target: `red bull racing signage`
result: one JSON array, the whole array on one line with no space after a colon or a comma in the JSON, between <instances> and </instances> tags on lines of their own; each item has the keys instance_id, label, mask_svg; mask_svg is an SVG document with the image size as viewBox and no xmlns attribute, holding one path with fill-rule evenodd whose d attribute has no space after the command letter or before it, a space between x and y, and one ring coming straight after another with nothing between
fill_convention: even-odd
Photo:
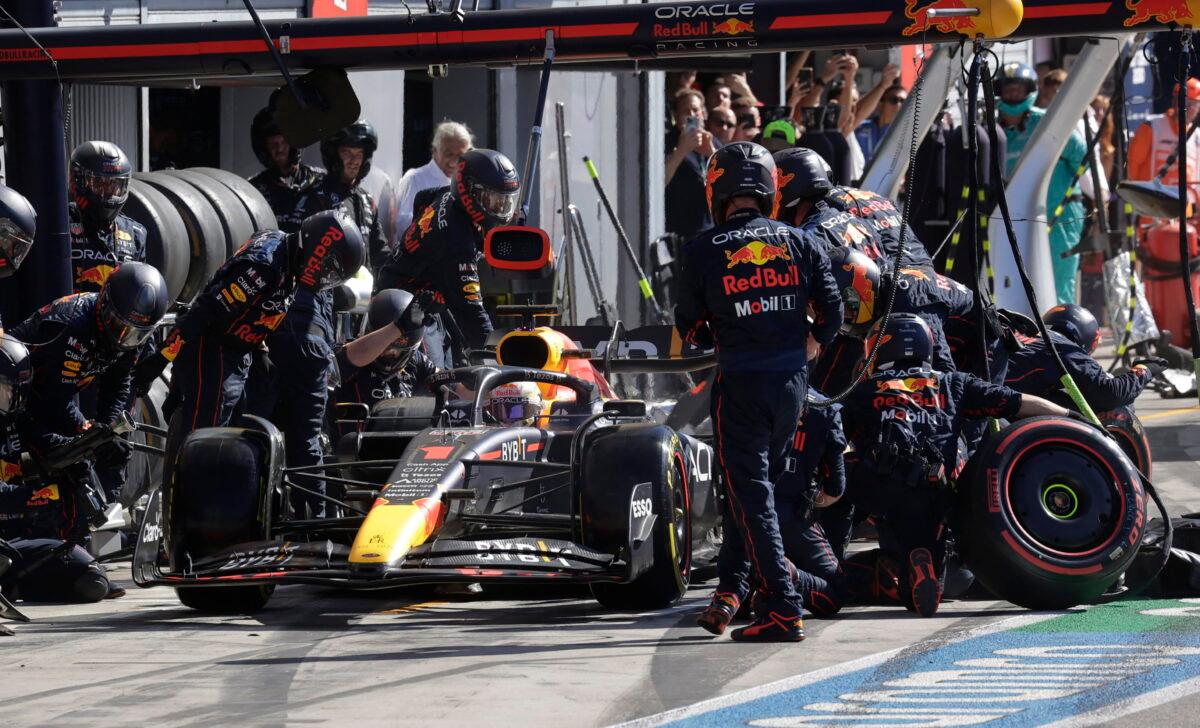
<instances>
[{"instance_id":1,"label":"red bull racing signage","mask_svg":"<svg viewBox=\"0 0 1200 728\"><path fill-rule=\"evenodd\" d=\"M1134 14L1124 21L1124 26L1131 27L1147 23L1162 24L1169 24L1174 23L1182 26L1195 27L1197 19L1200 19L1200 0L1125 0L1125 7Z\"/></svg>"},{"instance_id":2,"label":"red bull racing signage","mask_svg":"<svg viewBox=\"0 0 1200 728\"><path fill-rule=\"evenodd\" d=\"M721 47L726 48L753 47L757 44L753 36L756 27L753 18L755 3L721 3L690 5L659 5L654 9L655 21L651 31L658 51L672 51Z\"/></svg>"}]
</instances>

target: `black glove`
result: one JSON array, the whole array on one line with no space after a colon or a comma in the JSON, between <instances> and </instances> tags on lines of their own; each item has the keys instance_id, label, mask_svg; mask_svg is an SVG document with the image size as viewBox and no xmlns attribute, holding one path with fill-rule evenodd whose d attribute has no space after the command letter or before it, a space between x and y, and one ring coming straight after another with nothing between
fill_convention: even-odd
<instances>
[{"instance_id":1,"label":"black glove","mask_svg":"<svg viewBox=\"0 0 1200 728\"><path fill-rule=\"evenodd\" d=\"M116 436L110 442L96 450L95 462L98 467L107 468L120 468L126 464L134 451L132 444L122 437Z\"/></svg>"},{"instance_id":2,"label":"black glove","mask_svg":"<svg viewBox=\"0 0 1200 728\"><path fill-rule=\"evenodd\" d=\"M1149 371L1151 378L1159 376L1165 369L1169 368L1169 364L1166 359L1159 357L1153 356L1143 358L1136 360L1131 364L1133 368L1141 366Z\"/></svg>"},{"instance_id":3,"label":"black glove","mask_svg":"<svg viewBox=\"0 0 1200 728\"><path fill-rule=\"evenodd\" d=\"M441 293L427 289L418 293L406 308L397 318L393 324L411 340L418 331L434 322L434 316L445 309L445 300Z\"/></svg>"},{"instance_id":4,"label":"black glove","mask_svg":"<svg viewBox=\"0 0 1200 728\"><path fill-rule=\"evenodd\" d=\"M141 359L133 367L131 389L135 398L144 396L149 390L153 383L163 371L169 362L160 352L156 352Z\"/></svg>"}]
</instances>

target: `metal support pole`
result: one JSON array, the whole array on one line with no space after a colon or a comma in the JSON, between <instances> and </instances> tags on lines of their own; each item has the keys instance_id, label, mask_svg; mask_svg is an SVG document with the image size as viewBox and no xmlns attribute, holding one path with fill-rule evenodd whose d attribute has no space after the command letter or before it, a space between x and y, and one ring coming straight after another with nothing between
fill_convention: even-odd
<instances>
[{"instance_id":1,"label":"metal support pole","mask_svg":"<svg viewBox=\"0 0 1200 728\"><path fill-rule=\"evenodd\" d=\"M34 245L16 276L0 287L0 308L4 321L11 325L21 321L38 307L72 292L71 257L67 207L67 157L60 82L44 81L9 81L2 84L4 118L6 183L27 197L37 213L37 231ZM28 28L49 27L54 25L51 0L3 0L3 6L20 24ZM31 40L27 45L35 54L42 52ZM46 65L51 68L54 62L47 57Z\"/></svg>"}]
</instances>

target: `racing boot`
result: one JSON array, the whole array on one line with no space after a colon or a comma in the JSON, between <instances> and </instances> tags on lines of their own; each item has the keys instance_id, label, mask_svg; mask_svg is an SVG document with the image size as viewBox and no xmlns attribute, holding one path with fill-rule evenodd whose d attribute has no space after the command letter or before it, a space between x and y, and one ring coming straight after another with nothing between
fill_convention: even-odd
<instances>
[{"instance_id":1,"label":"racing boot","mask_svg":"<svg viewBox=\"0 0 1200 728\"><path fill-rule=\"evenodd\" d=\"M769 599L763 598L757 606L756 620L749 625L735 630L731 634L733 641L746 642L799 642L805 638L801 611L798 606L785 600Z\"/></svg>"},{"instance_id":2,"label":"racing boot","mask_svg":"<svg viewBox=\"0 0 1200 728\"><path fill-rule=\"evenodd\" d=\"M738 613L743 601L736 594L718 591L714 593L710 603L697 619L696 624L716 636L722 635L730 623Z\"/></svg>"},{"instance_id":3,"label":"racing boot","mask_svg":"<svg viewBox=\"0 0 1200 728\"><path fill-rule=\"evenodd\" d=\"M908 586L910 590L910 608L922 617L930 617L935 614L940 604L942 593L941 585L935 570L933 557L928 548L918 548L911 551L908 556Z\"/></svg>"}]
</instances>

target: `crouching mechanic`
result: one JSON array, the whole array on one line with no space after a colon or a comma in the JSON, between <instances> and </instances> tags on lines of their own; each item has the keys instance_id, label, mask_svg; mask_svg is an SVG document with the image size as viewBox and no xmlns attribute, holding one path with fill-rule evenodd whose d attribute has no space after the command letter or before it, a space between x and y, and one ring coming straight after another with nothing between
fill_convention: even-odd
<instances>
[{"instance_id":1,"label":"crouching mechanic","mask_svg":"<svg viewBox=\"0 0 1200 728\"><path fill-rule=\"evenodd\" d=\"M936 613L941 600L945 550L943 520L950 493L948 483L958 477L967 459L962 437L964 427L970 418L999 417L1010 419L1040 415L1068 416L1068 411L1046 400L992 384L965 373L933 370L933 338L928 324L916 314L898 313L874 326L868 338L868 350L879 340L878 353L868 377L855 388L847 399L843 413L847 435L856 452L856 462L848 468L848 478L854 485L855 506L876 515L882 551L902 565L899 569L900 598L907 608L926 618Z\"/></svg>"},{"instance_id":2,"label":"crouching mechanic","mask_svg":"<svg viewBox=\"0 0 1200 728\"><path fill-rule=\"evenodd\" d=\"M132 372L138 350L151 335L169 306L167 287L161 274L149 264L131 262L122 264L106 280L99 293L73 294L46 305L7 333L25 342L31 351L32 381L31 405L21 423L22 442L34 452L65 444L97 423L111 425L118 420L130 401ZM133 447L122 438L116 438L97 454L95 463L86 465L89 480L96 478L92 466L113 467L125 464ZM79 405L78 394L90 385L97 392L93 418L86 418ZM74 509L68 508L66 530L71 529Z\"/></svg>"},{"instance_id":3,"label":"crouching mechanic","mask_svg":"<svg viewBox=\"0 0 1200 728\"><path fill-rule=\"evenodd\" d=\"M429 380L438 370L429 358L419 350L426 320L432 318L436 305L430 292L424 292L418 300L409 292L397 289L386 289L374 295L368 305L366 321L368 333L335 349L340 380L332 399L335 407L329 409L337 439L351 430L335 417L337 404L363 403L369 409L383 399L409 397L427 390Z\"/></svg>"},{"instance_id":4,"label":"crouching mechanic","mask_svg":"<svg viewBox=\"0 0 1200 728\"><path fill-rule=\"evenodd\" d=\"M8 481L8 472L0 483L0 554L9 562L6 568L0 566L0 591L10 601L94 602L110 596L122 596L124 591L111 585L103 568L86 550L54 538L26 538L29 514L28 505L35 495L31 486ZM15 418L22 413L29 398L32 368L28 351L24 344L8 336L0 336L0 441L0 457L7 463L21 458L19 439L15 432Z\"/></svg>"},{"instance_id":5,"label":"crouching mechanic","mask_svg":"<svg viewBox=\"0 0 1200 728\"><path fill-rule=\"evenodd\" d=\"M455 358L465 364L465 349L481 349L492 329L492 323L483 303L478 266L485 234L492 228L508 224L516 213L520 195L520 179L513 165L505 155L489 149L474 149L462 156L450 188L433 203L420 211L379 271L375 289L399 288L411 291L434 290L444 297L448 311L439 318L444 326L432 325L426 333L426 351L440 369L453 367ZM449 326L455 326L462 334L454 337L454 357L447 356L443 341Z\"/></svg>"},{"instance_id":6,"label":"crouching mechanic","mask_svg":"<svg viewBox=\"0 0 1200 728\"><path fill-rule=\"evenodd\" d=\"M806 392L806 344L810 328L806 312L811 304L817 321L811 333L818 343L829 343L841 322L841 299L820 242L768 217L776 203L776 167L769 153L756 143L736 142L716 151L709 163L706 192L716 226L684 246L676 325L684 341L703 348L718 347L718 369L711 402L718 460L723 472L726 503L717 593L697 622L713 634L722 634L752 587L761 593L756 621L733 632L735 641L798 641L803 639L800 598L787 568L774 501L774 484L783 472Z\"/></svg>"},{"instance_id":7,"label":"crouching mechanic","mask_svg":"<svg viewBox=\"0 0 1200 728\"><path fill-rule=\"evenodd\" d=\"M1151 380L1166 368L1166 361L1156 356L1135 360L1129 372L1117 376L1109 375L1091 355L1099 341L1099 326L1094 316L1083 307L1073 304L1060 304L1047 311L1043 319L1063 363L1088 403L1099 413L1132 404ZM1044 339L1040 337L1022 337L1023 347L1011 355L1005 385L1021 392L1041 396L1073 409L1075 405L1062 388L1058 366Z\"/></svg>"},{"instance_id":8,"label":"crouching mechanic","mask_svg":"<svg viewBox=\"0 0 1200 728\"><path fill-rule=\"evenodd\" d=\"M298 286L317 291L336 286L357 271L364 259L363 241L357 225L341 211L327 211L305 218L298 233L288 234L281 231L260 231L223 265L172 330L159 351L137 363L135 389L146 390L169 362L173 362L171 387L163 412L169 419L166 460L169 464L184 436L197 428L228 425L243 391L250 363L250 354L283 321Z\"/></svg>"}]
</instances>

